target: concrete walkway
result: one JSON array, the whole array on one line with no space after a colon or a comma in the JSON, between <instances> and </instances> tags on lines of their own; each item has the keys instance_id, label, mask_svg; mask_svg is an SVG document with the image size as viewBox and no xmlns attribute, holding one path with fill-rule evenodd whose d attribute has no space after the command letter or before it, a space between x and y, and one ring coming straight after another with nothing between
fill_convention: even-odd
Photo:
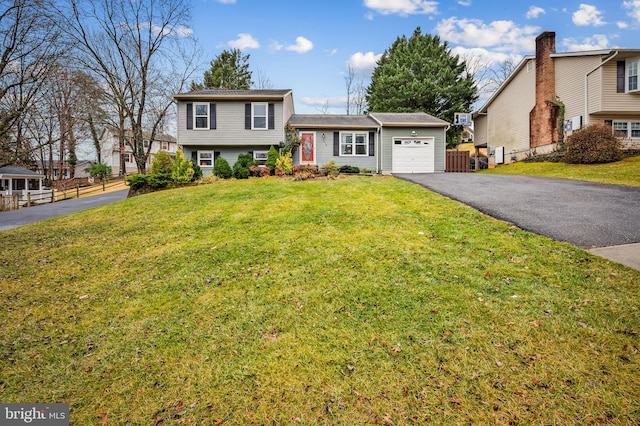
<instances>
[{"instance_id":1,"label":"concrete walkway","mask_svg":"<svg viewBox=\"0 0 640 426\"><path fill-rule=\"evenodd\" d=\"M59 216L106 204L127 198L128 193L127 189L77 199L73 199L39 205L27 208L0 213L0 231L5 231L28 224Z\"/></svg>"},{"instance_id":2,"label":"concrete walkway","mask_svg":"<svg viewBox=\"0 0 640 426\"><path fill-rule=\"evenodd\" d=\"M601 184L574 180L537 177L466 173L442 173L438 174L399 174L395 176L418 184L443 195L466 204L488 215L514 224L523 229L561 241L565 241L601 256L635 269L640 270L640 187Z\"/></svg>"}]
</instances>

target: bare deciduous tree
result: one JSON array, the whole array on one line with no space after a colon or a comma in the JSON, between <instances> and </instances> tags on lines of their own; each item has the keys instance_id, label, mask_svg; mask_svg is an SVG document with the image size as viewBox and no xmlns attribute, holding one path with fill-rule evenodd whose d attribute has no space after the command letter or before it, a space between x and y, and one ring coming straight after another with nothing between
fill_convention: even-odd
<instances>
[{"instance_id":1,"label":"bare deciduous tree","mask_svg":"<svg viewBox=\"0 0 640 426\"><path fill-rule=\"evenodd\" d=\"M0 6L0 166L17 163L29 163L31 154L39 147L26 144L24 123L29 110L35 106L37 98L52 66L56 64L56 58L64 48L58 28L47 12L53 9L49 0L1 0Z\"/></svg>"},{"instance_id":2,"label":"bare deciduous tree","mask_svg":"<svg viewBox=\"0 0 640 426\"><path fill-rule=\"evenodd\" d=\"M97 0L93 1L69 0L71 11L59 11L68 18L64 26L70 37L75 41L80 61L105 88L109 99L113 106L112 114L119 136L122 152L127 144L133 151L139 173L146 173L146 163L152 144L145 148L143 142L145 134L149 134L152 141L161 132L167 113L173 106L172 95L182 91L196 69L197 55L195 42L187 25L190 19L190 8L187 0Z\"/></svg>"}]
</instances>

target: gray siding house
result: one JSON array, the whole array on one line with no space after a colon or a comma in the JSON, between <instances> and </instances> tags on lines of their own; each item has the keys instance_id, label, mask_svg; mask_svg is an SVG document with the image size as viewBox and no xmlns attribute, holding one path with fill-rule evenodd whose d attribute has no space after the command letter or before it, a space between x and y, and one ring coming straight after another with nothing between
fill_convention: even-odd
<instances>
[{"instance_id":1,"label":"gray siding house","mask_svg":"<svg viewBox=\"0 0 640 426\"><path fill-rule=\"evenodd\" d=\"M240 153L252 153L256 160L264 160L270 147L277 146L285 140L285 127L287 123L297 131L302 141L300 148L294 155L294 164L312 164L321 166L333 160L338 165L348 165L367 168L376 173L428 173L445 172L446 133L449 123L424 113L373 113L358 115L294 114L292 90L200 90L173 96L178 106L178 142L186 156L201 166L204 176L211 174L215 160L222 155L232 166Z\"/></svg>"},{"instance_id":2,"label":"gray siding house","mask_svg":"<svg viewBox=\"0 0 640 426\"><path fill-rule=\"evenodd\" d=\"M211 174L215 160L221 155L232 165L236 162L238 154L252 152L255 159L263 160L271 145L277 147L285 138L285 124L294 111L292 90L224 90L201 90L175 95L174 98L177 102L178 120L178 143L182 148L185 158L190 158L201 167L205 176Z\"/></svg>"}]
</instances>

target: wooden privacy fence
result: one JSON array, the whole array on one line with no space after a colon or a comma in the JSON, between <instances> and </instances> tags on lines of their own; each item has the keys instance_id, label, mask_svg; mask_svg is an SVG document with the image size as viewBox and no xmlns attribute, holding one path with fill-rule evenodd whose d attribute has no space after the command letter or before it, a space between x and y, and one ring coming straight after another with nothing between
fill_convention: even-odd
<instances>
[{"instance_id":1,"label":"wooden privacy fence","mask_svg":"<svg viewBox=\"0 0 640 426\"><path fill-rule=\"evenodd\" d=\"M462 173L470 172L470 155L469 151L446 151L446 172L464 172Z\"/></svg>"},{"instance_id":2,"label":"wooden privacy fence","mask_svg":"<svg viewBox=\"0 0 640 426\"><path fill-rule=\"evenodd\" d=\"M18 209L19 203L18 195L0 195L0 211L7 211L14 210Z\"/></svg>"}]
</instances>

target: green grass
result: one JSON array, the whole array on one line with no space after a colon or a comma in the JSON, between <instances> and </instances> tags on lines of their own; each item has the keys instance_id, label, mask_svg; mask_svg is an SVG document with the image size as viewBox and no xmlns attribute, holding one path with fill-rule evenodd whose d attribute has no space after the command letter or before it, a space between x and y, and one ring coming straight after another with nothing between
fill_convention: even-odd
<instances>
[{"instance_id":1,"label":"green grass","mask_svg":"<svg viewBox=\"0 0 640 426\"><path fill-rule=\"evenodd\" d=\"M518 175L527 175L562 178L581 180L612 184L617 184L633 186L640 186L640 156L630 157L618 162L605 164L584 165L544 162L535 162L529 163L523 162L519 162L487 170L483 170L482 173L488 173Z\"/></svg>"},{"instance_id":2,"label":"green grass","mask_svg":"<svg viewBox=\"0 0 640 426\"><path fill-rule=\"evenodd\" d=\"M640 421L638 334L640 327L639 273L571 246L528 233L412 184L389 177L354 177L346 179L293 182L271 178L231 181L146 195L76 214L0 233L0 401L5 402L69 402L72 424L163 424L635 424Z\"/></svg>"}]
</instances>

